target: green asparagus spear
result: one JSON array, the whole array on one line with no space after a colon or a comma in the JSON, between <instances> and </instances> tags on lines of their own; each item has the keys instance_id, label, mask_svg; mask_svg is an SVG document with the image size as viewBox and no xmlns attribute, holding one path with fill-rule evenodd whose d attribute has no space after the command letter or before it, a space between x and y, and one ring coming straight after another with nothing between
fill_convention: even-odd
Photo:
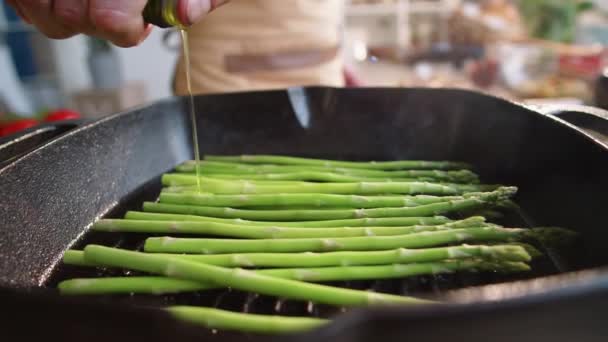
<instances>
[{"instance_id":1,"label":"green asparagus spear","mask_svg":"<svg viewBox=\"0 0 608 342\"><path fill-rule=\"evenodd\" d=\"M464 201L450 202L446 202L417 207L393 208L359 209L340 209L292 210L254 210L197 206L189 205L170 204L150 202L144 202L143 207L145 212L172 214L193 215L197 215L211 217L240 219L256 221L310 221L354 219L358 218L403 217L417 217L430 216L449 213L450 212L456 212L461 208L469 208L473 206L481 206L486 204L484 202L473 199Z\"/></svg>"},{"instance_id":2,"label":"green asparagus spear","mask_svg":"<svg viewBox=\"0 0 608 342\"><path fill-rule=\"evenodd\" d=\"M442 177L427 177L423 176L411 177L388 176L384 177L368 177L329 172L327 171L298 171L300 172L266 173L232 174L228 173L202 173L205 177L229 180L283 181L325 182L341 183L366 182L437 182L460 183L479 183L475 179L451 177L446 176ZM196 174L187 174L194 178Z\"/></svg>"},{"instance_id":3,"label":"green asparagus spear","mask_svg":"<svg viewBox=\"0 0 608 342\"><path fill-rule=\"evenodd\" d=\"M369 218L390 217L420 217L437 215L490 207L494 203L504 197L503 191L482 194L477 197L468 198L412 207L359 209L332 209L320 210L316 209L308 210L255 210L185 205L145 202L143 206L144 211L150 212L195 215L225 218L236 218L261 221L296 221L349 219L371 217Z\"/></svg>"},{"instance_id":4,"label":"green asparagus spear","mask_svg":"<svg viewBox=\"0 0 608 342\"><path fill-rule=\"evenodd\" d=\"M201 188L206 192L221 194L260 194L293 193L316 193L372 195L395 194L457 195L472 192L494 191L498 186L477 184L437 183L415 182L392 182L388 183L366 182L344 183L326 183L296 182L290 183L286 182L273 184L268 182L225 180L215 179L207 177L199 177ZM192 192L198 187L192 184L192 177L184 174L167 174L162 177L163 186L180 186L175 188L166 188L166 192Z\"/></svg>"},{"instance_id":5,"label":"green asparagus spear","mask_svg":"<svg viewBox=\"0 0 608 342\"><path fill-rule=\"evenodd\" d=\"M429 226L387 227L349 227L327 228L304 228L280 227L243 226L209 222L165 221L148 221L116 219L103 219L93 225L93 230L99 231L162 234L182 234L205 235L224 237L259 239L309 238L324 238L345 237L402 235L422 232L443 230L461 227L478 227L485 222L482 217L475 217L443 225Z\"/></svg>"},{"instance_id":6,"label":"green asparagus spear","mask_svg":"<svg viewBox=\"0 0 608 342\"><path fill-rule=\"evenodd\" d=\"M171 186L165 186L162 192L169 193L188 194L213 193L223 195L239 195L288 193L318 193L348 195L362 195L366 196L389 195L419 195L446 196L461 196L473 193L491 191L498 189L500 185L440 183L416 182L387 182L333 183L293 182L285 181L254 181L231 181L215 179L224 183L234 183L225 187L202 188L199 192L196 185ZM321 185L328 185L336 190L332 193L332 189L322 189ZM369 187L367 184L375 184L380 186ZM205 178L210 181L214 178ZM341 188L335 188L341 184Z\"/></svg>"},{"instance_id":7,"label":"green asparagus spear","mask_svg":"<svg viewBox=\"0 0 608 342\"><path fill-rule=\"evenodd\" d=\"M471 228L457 229L392 236L378 236L335 238L287 239L266 239L250 240L175 238L171 237L149 238L145 241L144 251L155 253L180 253L203 254L236 253L256 253L260 252L269 253L317 252L338 251L362 251L383 250L401 248L422 248L440 246L452 243L458 243L474 241L497 241L504 242L513 241L522 236L523 229L485 228Z\"/></svg>"},{"instance_id":8,"label":"green asparagus spear","mask_svg":"<svg viewBox=\"0 0 608 342\"><path fill-rule=\"evenodd\" d=\"M197 215L224 218L228 218L261 221L299 221L352 219L369 217L373 218L390 217L418 217L438 215L451 213L466 209L482 207L489 203L478 199L465 199L467 200L443 202L415 207L393 208L358 209L286 210L252 210L228 208L208 207L148 202L144 202L143 209L147 212L173 214Z\"/></svg>"},{"instance_id":9,"label":"green asparagus spear","mask_svg":"<svg viewBox=\"0 0 608 342\"><path fill-rule=\"evenodd\" d=\"M250 253L234 254L200 255L164 254L162 255L224 267L230 267L261 268L265 267L282 268L305 267L352 266L379 265L436 262L451 259L480 259L498 261L529 262L532 258L530 252L534 253L534 257L540 257L539 252L531 246L508 245L480 246L460 245L456 246L422 249L407 249L401 248L393 250L380 251L311 253ZM87 264L84 258L84 251L69 250L64 254L63 263L81 266L104 266L100 265ZM527 248L531 248L529 253Z\"/></svg>"},{"instance_id":10,"label":"green asparagus spear","mask_svg":"<svg viewBox=\"0 0 608 342\"><path fill-rule=\"evenodd\" d=\"M492 262L481 260L457 260L431 263L394 264L390 265L368 266L329 267L307 268L272 269L257 271L266 275L309 282L315 282L338 281L383 279L402 278L414 276L452 273L460 271L488 271L511 272L529 271L530 269L527 264L519 262Z\"/></svg>"},{"instance_id":11,"label":"green asparagus spear","mask_svg":"<svg viewBox=\"0 0 608 342\"><path fill-rule=\"evenodd\" d=\"M427 182L432 182L437 180L429 177L407 178L402 177L398 178L382 178L366 177L346 175L328 172L308 171L303 172L270 174L272 173L262 174L234 175L226 174L207 174L206 177L227 180L239 180L262 181L295 181L318 182L376 182L389 182L393 181L408 182L422 181ZM192 174L188 174L193 181L196 182L196 175ZM185 175L182 173L176 173L180 175Z\"/></svg>"},{"instance_id":12,"label":"green asparagus spear","mask_svg":"<svg viewBox=\"0 0 608 342\"><path fill-rule=\"evenodd\" d=\"M230 162L257 164L301 165L336 167L341 167L363 169L395 170L406 169L438 169L436 170L471 169L470 165L465 163L448 161L416 161L412 160L360 162L329 160L295 157L270 155L252 155L230 156L218 156L208 155L203 159L211 161Z\"/></svg>"},{"instance_id":13,"label":"green asparagus spear","mask_svg":"<svg viewBox=\"0 0 608 342\"><path fill-rule=\"evenodd\" d=\"M328 208L354 208L358 209L365 208L408 207L464 199L464 196L429 196L425 195L411 196L367 196L320 194L268 194L246 195L219 195L208 193L201 194L191 193L179 193L161 192L160 197L160 203L188 205L194 205L214 207L251 207L257 209L261 207L281 207L294 206ZM466 196L473 197L481 194L476 193Z\"/></svg>"},{"instance_id":14,"label":"green asparagus spear","mask_svg":"<svg viewBox=\"0 0 608 342\"><path fill-rule=\"evenodd\" d=\"M533 259L539 258L543 256L543 253L535 247L528 243L522 242L515 242L507 245L502 245L505 246L515 246L523 248L529 256Z\"/></svg>"},{"instance_id":15,"label":"green asparagus spear","mask_svg":"<svg viewBox=\"0 0 608 342\"><path fill-rule=\"evenodd\" d=\"M63 295L94 295L127 294L134 293L141 294L151 294L156 295L174 293L199 291L217 288L214 284L195 281L158 276L134 276L132 277L112 277L90 278L76 278L63 281L58 284L58 288Z\"/></svg>"},{"instance_id":16,"label":"green asparagus spear","mask_svg":"<svg viewBox=\"0 0 608 342\"><path fill-rule=\"evenodd\" d=\"M342 306L362 306L387 304L402 305L429 304L434 302L416 298L346 289L279 278L241 269L231 269L183 260L175 258L92 245L85 247L85 260L93 263L129 269L181 279L207 283L212 283L222 287L230 287L246 291L285 298Z\"/></svg>"},{"instance_id":17,"label":"green asparagus spear","mask_svg":"<svg viewBox=\"0 0 608 342\"><path fill-rule=\"evenodd\" d=\"M430 178L439 181L459 183L479 183L479 178L476 174L469 170L446 171L440 170L406 170L392 171L361 169L329 167L321 166L300 166L247 164L214 162L204 160L200 162L202 175L255 175L272 173L275 174L284 174L304 172L310 171L315 172L327 172L350 176L372 178L388 178L392 179L401 178ZM176 171L182 173L196 173L196 163L193 161L189 161L177 166Z\"/></svg>"},{"instance_id":18,"label":"green asparagus spear","mask_svg":"<svg viewBox=\"0 0 608 342\"><path fill-rule=\"evenodd\" d=\"M381 265L377 266L350 266L307 268L292 268L256 270L256 273L280 278L311 282L365 280L403 278L424 275L435 275L462 271L473 272L483 271L516 272L527 271L531 268L523 262L509 262L505 261L495 262L483 260L451 260L441 262ZM188 292L206 290L220 287L212 283L160 277L113 277L111 278L96 278L74 279L63 281L58 286L62 294L79 295L134 293L157 294Z\"/></svg>"},{"instance_id":19,"label":"green asparagus spear","mask_svg":"<svg viewBox=\"0 0 608 342\"><path fill-rule=\"evenodd\" d=\"M194 215L164 214L160 213L150 213L129 211L124 218L132 220L147 220L170 221L191 221L212 222L253 226L308 227L312 228L325 227L360 227L383 226L401 226L424 225L435 225L448 223L453 221L445 217L440 216L428 217L404 217L382 218L367 218L344 220L332 220L310 221L291 222L263 221L252 221L237 219L228 219L198 216Z\"/></svg>"},{"instance_id":20,"label":"green asparagus spear","mask_svg":"<svg viewBox=\"0 0 608 342\"><path fill-rule=\"evenodd\" d=\"M252 185L275 186L291 186L306 185L311 183L315 184L315 182L299 181L277 180L233 180L217 178L206 176L197 177L191 174L177 173L170 174L164 174L162 177L164 186L172 192L192 192L195 187L197 180L206 180L208 184L218 184L236 182L241 182L239 183L247 182Z\"/></svg>"},{"instance_id":21,"label":"green asparagus spear","mask_svg":"<svg viewBox=\"0 0 608 342\"><path fill-rule=\"evenodd\" d=\"M183 306L174 306L167 309L173 316L180 320L204 326L208 328L252 333L269 334L279 334L300 332L314 329L320 327L330 322L326 320L317 318L301 317L274 316L245 313L239 313L210 308Z\"/></svg>"}]
</instances>

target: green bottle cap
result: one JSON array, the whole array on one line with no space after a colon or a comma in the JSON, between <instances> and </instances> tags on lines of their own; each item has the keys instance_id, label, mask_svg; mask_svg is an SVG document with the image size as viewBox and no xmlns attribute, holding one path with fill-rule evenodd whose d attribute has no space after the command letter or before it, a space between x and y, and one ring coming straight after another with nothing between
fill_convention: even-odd
<instances>
[{"instance_id":1,"label":"green bottle cap","mask_svg":"<svg viewBox=\"0 0 608 342\"><path fill-rule=\"evenodd\" d=\"M162 28L175 27L181 27L184 25L178 20L177 11L178 0L149 0L146 5L143 11L143 15L145 22Z\"/></svg>"}]
</instances>

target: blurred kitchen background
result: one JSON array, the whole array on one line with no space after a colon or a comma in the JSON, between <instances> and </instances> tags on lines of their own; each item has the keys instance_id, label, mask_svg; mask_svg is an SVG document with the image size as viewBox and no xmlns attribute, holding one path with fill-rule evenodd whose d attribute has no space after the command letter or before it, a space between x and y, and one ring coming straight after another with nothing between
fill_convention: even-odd
<instances>
[{"instance_id":1,"label":"blurred kitchen background","mask_svg":"<svg viewBox=\"0 0 608 342\"><path fill-rule=\"evenodd\" d=\"M608 76L608 0L583 1L552 0L345 0L344 58L369 86L413 87L417 86L466 88L479 90L518 101L589 104L608 108L608 87L603 79ZM178 54L179 44L178 36L158 29L139 47L127 49L116 48L103 41L81 36L59 41L47 39L25 24L2 2L0 12L0 121L18 117L36 117L53 110L66 108L91 118L101 116L169 96L174 64Z\"/></svg>"}]
</instances>

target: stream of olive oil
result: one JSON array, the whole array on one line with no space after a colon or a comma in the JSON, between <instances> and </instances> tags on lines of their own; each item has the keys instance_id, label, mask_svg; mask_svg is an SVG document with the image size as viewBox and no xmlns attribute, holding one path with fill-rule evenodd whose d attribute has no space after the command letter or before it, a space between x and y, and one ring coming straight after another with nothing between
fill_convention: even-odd
<instances>
[{"instance_id":1,"label":"stream of olive oil","mask_svg":"<svg viewBox=\"0 0 608 342\"><path fill-rule=\"evenodd\" d=\"M189 98L189 107L191 120L193 145L194 151L197 186L198 193L201 193L200 175L200 155L198 139L198 134L196 117L193 93L192 94L191 75L190 52L189 46L188 33L185 29L180 29L184 58L187 90Z\"/></svg>"}]
</instances>

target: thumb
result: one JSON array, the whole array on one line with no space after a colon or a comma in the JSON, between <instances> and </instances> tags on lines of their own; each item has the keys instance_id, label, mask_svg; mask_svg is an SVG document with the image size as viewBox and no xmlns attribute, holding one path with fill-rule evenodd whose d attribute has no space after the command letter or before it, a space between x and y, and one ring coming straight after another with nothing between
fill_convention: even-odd
<instances>
[{"instance_id":1,"label":"thumb","mask_svg":"<svg viewBox=\"0 0 608 342\"><path fill-rule=\"evenodd\" d=\"M180 0L178 6L178 14L180 22L184 23L188 26L192 25L203 19L208 13L212 11L216 8L228 2L230 0Z\"/></svg>"}]
</instances>

